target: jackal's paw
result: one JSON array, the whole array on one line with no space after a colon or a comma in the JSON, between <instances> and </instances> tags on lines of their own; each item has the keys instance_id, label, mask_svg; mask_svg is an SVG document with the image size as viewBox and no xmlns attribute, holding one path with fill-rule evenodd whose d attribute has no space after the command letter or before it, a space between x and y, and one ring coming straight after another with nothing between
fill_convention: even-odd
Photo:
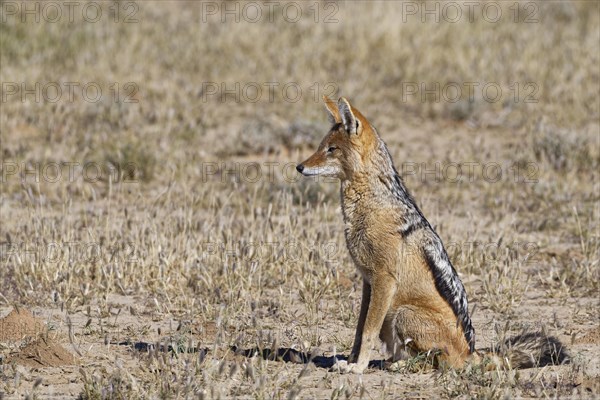
<instances>
[{"instance_id":1,"label":"jackal's paw","mask_svg":"<svg viewBox=\"0 0 600 400\"><path fill-rule=\"evenodd\" d=\"M387 361L384 363L384 367L387 371L392 372L399 372L405 369L407 365L407 364L406 360L400 360L393 362Z\"/></svg>"},{"instance_id":2,"label":"jackal's paw","mask_svg":"<svg viewBox=\"0 0 600 400\"><path fill-rule=\"evenodd\" d=\"M343 360L337 360L333 367L332 366L331 371L338 372L342 373L343 374L349 373L362 374L365 369L365 367L358 366L360 365L356 363L348 363L347 361Z\"/></svg>"}]
</instances>

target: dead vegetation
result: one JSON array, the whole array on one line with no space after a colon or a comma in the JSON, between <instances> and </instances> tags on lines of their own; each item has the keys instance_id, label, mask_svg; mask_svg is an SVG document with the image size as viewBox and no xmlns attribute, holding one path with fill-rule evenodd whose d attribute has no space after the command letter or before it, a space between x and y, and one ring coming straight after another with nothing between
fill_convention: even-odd
<instances>
[{"instance_id":1,"label":"dead vegetation","mask_svg":"<svg viewBox=\"0 0 600 400\"><path fill-rule=\"evenodd\" d=\"M379 2L375 8L359 2L316 3L321 12L318 23L305 4L303 18L292 24L279 11L254 23L221 22L220 15L203 17L203 3L139 2L134 24L120 21L37 23L10 16L0 26L1 82L43 86L51 82L97 83L104 93L97 103L85 99L79 89L71 102L66 93L55 103L6 93L0 112L2 175L0 210L0 305L4 316L16 305L29 308L42 322L43 331L74 358L75 365L31 365L14 355L27 343L11 344L6 326L1 333L0 392L7 396L105 398L596 398L600 373L597 307L600 251L598 167L600 163L598 73L600 10L595 2L501 2L504 18L492 24L478 13L473 20L422 22L420 16L402 16L402 2ZM479 348L492 346L504 337L542 326L569 346L574 362L564 366L489 372L477 369L431 371L421 359L410 360L408 368L392 373L379 369L383 354L373 354L373 365L363 377L327 372L335 358L349 355L362 285L345 248L336 181L299 178L294 164L312 151L328 127L320 95L346 95L376 124L417 201L442 238L468 292ZM502 100L491 102L477 89L472 99L449 102L442 91L467 82L494 83L503 90ZM297 102L281 88L291 82L303 90ZM441 88L439 102L432 94L422 97L421 86ZM256 83L263 89L259 101L249 101ZM239 82L239 95L223 95L221 85L230 90ZM323 23L333 9L338 23ZM114 3L99 3L107 16ZM523 22L533 9L538 22ZM267 82L279 83L269 98ZM406 94L415 82L420 92Z\"/></svg>"}]
</instances>

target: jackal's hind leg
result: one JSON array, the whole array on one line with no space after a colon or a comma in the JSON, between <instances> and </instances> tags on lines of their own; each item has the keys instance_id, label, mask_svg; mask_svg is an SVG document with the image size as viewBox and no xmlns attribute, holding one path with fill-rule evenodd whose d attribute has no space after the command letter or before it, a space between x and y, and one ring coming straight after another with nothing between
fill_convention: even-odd
<instances>
[{"instance_id":1,"label":"jackal's hind leg","mask_svg":"<svg viewBox=\"0 0 600 400\"><path fill-rule=\"evenodd\" d=\"M446 363L454 367L461 367L469 355L469 349L462 330L456 323L456 320L447 320L448 318L441 314L411 305L399 308L394 316L392 342L391 344L401 351L393 356L402 359L402 351L406 352L412 357L422 354L427 363L433 362L435 365L439 362Z\"/></svg>"},{"instance_id":2,"label":"jackal's hind leg","mask_svg":"<svg viewBox=\"0 0 600 400\"><path fill-rule=\"evenodd\" d=\"M379 337L386 347L386 351L392 356L385 363L392 363L408 359L415 356L417 353L409 346L411 339L406 340L399 335L399 331L397 328L397 312L391 312L386 316Z\"/></svg>"}]
</instances>

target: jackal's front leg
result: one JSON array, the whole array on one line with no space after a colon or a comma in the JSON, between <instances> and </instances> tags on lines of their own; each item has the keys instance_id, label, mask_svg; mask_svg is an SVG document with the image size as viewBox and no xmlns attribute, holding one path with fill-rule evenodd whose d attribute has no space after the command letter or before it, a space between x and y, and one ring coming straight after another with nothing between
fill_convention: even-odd
<instances>
[{"instance_id":1,"label":"jackal's front leg","mask_svg":"<svg viewBox=\"0 0 600 400\"><path fill-rule=\"evenodd\" d=\"M359 354L361 348L363 332L364 327L367 313L369 307L371 292L371 285L363 278L362 292L361 303L357 327L356 330L354 342L350 356L347 362L355 363Z\"/></svg>"},{"instance_id":2,"label":"jackal's front leg","mask_svg":"<svg viewBox=\"0 0 600 400\"><path fill-rule=\"evenodd\" d=\"M362 373L367 367L369 362L371 350L379 336L385 317L390 307L395 291L395 284L386 276L380 277L373 277L370 286L370 298L362 332L362 338L356 363L341 361L336 364L337 368L342 372Z\"/></svg>"}]
</instances>

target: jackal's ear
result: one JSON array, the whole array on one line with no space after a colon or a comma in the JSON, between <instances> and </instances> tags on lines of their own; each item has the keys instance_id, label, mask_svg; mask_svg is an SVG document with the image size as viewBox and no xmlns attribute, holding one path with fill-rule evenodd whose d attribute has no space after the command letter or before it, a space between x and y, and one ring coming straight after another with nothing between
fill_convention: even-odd
<instances>
[{"instance_id":1,"label":"jackal's ear","mask_svg":"<svg viewBox=\"0 0 600 400\"><path fill-rule=\"evenodd\" d=\"M345 129L350 135L355 134L359 134L362 130L360 119L356 117L348 100L343 97L338 100L338 108L341 119Z\"/></svg>"},{"instance_id":2,"label":"jackal's ear","mask_svg":"<svg viewBox=\"0 0 600 400\"><path fill-rule=\"evenodd\" d=\"M334 124L342 122L340 116L336 103L328 97L324 95L323 98L325 105L329 115L329 118L330 122Z\"/></svg>"}]
</instances>

